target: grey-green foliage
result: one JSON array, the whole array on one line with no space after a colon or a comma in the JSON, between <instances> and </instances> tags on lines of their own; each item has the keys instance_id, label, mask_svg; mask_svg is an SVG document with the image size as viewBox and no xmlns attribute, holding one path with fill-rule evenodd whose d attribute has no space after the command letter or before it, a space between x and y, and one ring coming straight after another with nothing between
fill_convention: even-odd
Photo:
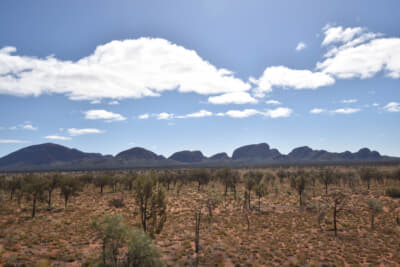
<instances>
[{"instance_id":1,"label":"grey-green foliage","mask_svg":"<svg viewBox=\"0 0 400 267\"><path fill-rule=\"evenodd\" d=\"M64 197L64 204L65 208L67 208L68 200L69 200L71 196L77 195L77 194L82 188L82 184L81 184L79 179L75 177L71 176L64 176L62 180L60 182L61 195Z\"/></svg>"},{"instance_id":2,"label":"grey-green foliage","mask_svg":"<svg viewBox=\"0 0 400 267\"><path fill-rule=\"evenodd\" d=\"M134 230L131 235L131 237L128 242L127 265L125 266L140 267L151 267L166 266L162 258L161 250L155 245L150 237L140 230Z\"/></svg>"},{"instance_id":3,"label":"grey-green foliage","mask_svg":"<svg viewBox=\"0 0 400 267\"><path fill-rule=\"evenodd\" d=\"M158 183L154 174L150 173L146 175L139 175L135 181L133 186L134 190L134 196L139 208L143 230L153 236L160 233L167 218L167 203L165 191L163 187Z\"/></svg>"},{"instance_id":4,"label":"grey-green foliage","mask_svg":"<svg viewBox=\"0 0 400 267\"><path fill-rule=\"evenodd\" d=\"M305 171L301 170L299 170L290 174L290 184L293 189L295 189L299 196L299 201L301 207L303 205L303 201L302 196L308 182L308 175Z\"/></svg>"},{"instance_id":5,"label":"grey-green foliage","mask_svg":"<svg viewBox=\"0 0 400 267\"><path fill-rule=\"evenodd\" d=\"M380 202L376 199L370 198L367 202L369 209L371 217L371 228L374 228L374 222L376 215L377 215L383 211L383 208Z\"/></svg>"},{"instance_id":6,"label":"grey-green foliage","mask_svg":"<svg viewBox=\"0 0 400 267\"><path fill-rule=\"evenodd\" d=\"M44 191L45 191L47 183L47 180L42 176L30 174L29 174L24 177L23 190L25 192L31 197L32 201L32 218L35 217L36 211L36 204L38 200L43 200Z\"/></svg>"},{"instance_id":7,"label":"grey-green foliage","mask_svg":"<svg viewBox=\"0 0 400 267\"><path fill-rule=\"evenodd\" d=\"M107 215L100 221L95 218L92 222L92 226L96 231L102 242L102 252L98 263L93 265L102 266L111 266L115 267L120 266L142 267L153 266L163 266L165 265L161 258L161 251L153 242L147 234L140 230L135 230L128 227L123 221L123 216L113 214L111 215Z\"/></svg>"}]
</instances>

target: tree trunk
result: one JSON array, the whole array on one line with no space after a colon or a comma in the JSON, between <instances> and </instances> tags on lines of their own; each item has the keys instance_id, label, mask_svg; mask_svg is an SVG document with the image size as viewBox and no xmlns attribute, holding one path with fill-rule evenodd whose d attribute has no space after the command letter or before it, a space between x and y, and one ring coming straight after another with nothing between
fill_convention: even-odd
<instances>
[{"instance_id":1,"label":"tree trunk","mask_svg":"<svg viewBox=\"0 0 400 267\"><path fill-rule=\"evenodd\" d=\"M48 208L50 211L51 207L51 200L52 192L50 189L48 192Z\"/></svg>"},{"instance_id":2,"label":"tree trunk","mask_svg":"<svg viewBox=\"0 0 400 267\"><path fill-rule=\"evenodd\" d=\"M371 215L371 228L374 229L374 217L375 217L373 213Z\"/></svg>"},{"instance_id":3,"label":"tree trunk","mask_svg":"<svg viewBox=\"0 0 400 267\"><path fill-rule=\"evenodd\" d=\"M65 210L67 208L68 196L69 195L65 195Z\"/></svg>"},{"instance_id":4,"label":"tree trunk","mask_svg":"<svg viewBox=\"0 0 400 267\"><path fill-rule=\"evenodd\" d=\"M328 193L328 185L329 184L325 183L325 190L326 196Z\"/></svg>"},{"instance_id":5,"label":"tree trunk","mask_svg":"<svg viewBox=\"0 0 400 267\"><path fill-rule=\"evenodd\" d=\"M300 207L302 207L302 192L299 192L299 195Z\"/></svg>"},{"instance_id":6,"label":"tree trunk","mask_svg":"<svg viewBox=\"0 0 400 267\"><path fill-rule=\"evenodd\" d=\"M99 193L103 194L103 185L100 185L101 189L101 192Z\"/></svg>"},{"instance_id":7,"label":"tree trunk","mask_svg":"<svg viewBox=\"0 0 400 267\"><path fill-rule=\"evenodd\" d=\"M36 210L36 193L33 198L32 214L32 218L36 217L35 216Z\"/></svg>"}]
</instances>

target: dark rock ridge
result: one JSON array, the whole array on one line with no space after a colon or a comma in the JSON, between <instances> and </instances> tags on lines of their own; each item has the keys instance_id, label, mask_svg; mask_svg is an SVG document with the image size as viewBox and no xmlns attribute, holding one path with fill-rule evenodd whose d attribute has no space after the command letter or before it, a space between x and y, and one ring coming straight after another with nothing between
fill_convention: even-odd
<instances>
[{"instance_id":1,"label":"dark rock ridge","mask_svg":"<svg viewBox=\"0 0 400 267\"><path fill-rule=\"evenodd\" d=\"M47 164L60 161L65 162L75 161L85 159L96 159L104 157L98 153L87 153L80 151L76 149L71 149L67 147L56 144L50 143L44 143L46 144L35 145L23 148L12 153L0 159L0 166L15 165L15 164L38 165Z\"/></svg>"},{"instance_id":2,"label":"dark rock ridge","mask_svg":"<svg viewBox=\"0 0 400 267\"><path fill-rule=\"evenodd\" d=\"M295 148L287 155L282 154L276 149L272 149L265 143L243 146L236 149L231 158L225 153L219 153L207 158L203 155L201 151L184 151L176 152L167 159L150 151L143 148L137 147L121 152L114 157L110 155L104 156L98 153L87 153L74 149L51 143L44 143L46 144L35 145L20 149L0 159L0 171L55 170L77 170L100 169L113 169L124 168L190 166L190 165L201 166L224 166L245 164L249 165L277 163L279 164L296 163L307 163L356 162L400 162L400 158L384 156L380 155L377 151L372 151L367 148L363 148L354 153L347 151L339 153L334 153L323 150L314 150L306 146Z\"/></svg>"},{"instance_id":3,"label":"dark rock ridge","mask_svg":"<svg viewBox=\"0 0 400 267\"><path fill-rule=\"evenodd\" d=\"M222 153L218 153L208 158L211 160L228 160L230 159L228 155L226 154L228 153L223 152Z\"/></svg>"},{"instance_id":4,"label":"dark rock ridge","mask_svg":"<svg viewBox=\"0 0 400 267\"><path fill-rule=\"evenodd\" d=\"M366 160L368 161L379 160L383 158L377 151L371 151L370 149L366 148L361 149L357 152L353 153L347 151L340 153L334 153L323 150L314 150L306 146L293 149L287 156L287 159L291 161L350 161L348 160L357 161Z\"/></svg>"},{"instance_id":5,"label":"dark rock ridge","mask_svg":"<svg viewBox=\"0 0 400 267\"><path fill-rule=\"evenodd\" d=\"M261 143L259 144L249 145L243 146L234 150L232 157L233 160L252 159L273 159L278 157L282 155L277 149L270 149L269 145L265 143Z\"/></svg>"},{"instance_id":6,"label":"dark rock ridge","mask_svg":"<svg viewBox=\"0 0 400 267\"><path fill-rule=\"evenodd\" d=\"M128 150L123 151L116 155L117 160L118 159L129 160L162 160L166 158L153 152L143 148L139 147L135 147Z\"/></svg>"},{"instance_id":7,"label":"dark rock ridge","mask_svg":"<svg viewBox=\"0 0 400 267\"><path fill-rule=\"evenodd\" d=\"M190 151L187 150L183 151L177 152L170 156L169 159L174 160L180 162L189 163L193 163L200 162L205 159L206 159L202 153L201 151Z\"/></svg>"}]
</instances>

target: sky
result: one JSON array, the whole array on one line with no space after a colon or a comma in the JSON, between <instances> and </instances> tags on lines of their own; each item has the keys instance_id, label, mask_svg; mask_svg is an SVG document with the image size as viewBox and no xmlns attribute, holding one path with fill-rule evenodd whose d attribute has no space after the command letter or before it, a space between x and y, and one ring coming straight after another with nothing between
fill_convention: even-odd
<instances>
[{"instance_id":1,"label":"sky","mask_svg":"<svg viewBox=\"0 0 400 267\"><path fill-rule=\"evenodd\" d=\"M354 152L366 146L385 155L400 156L400 28L400 1L323 1L205 0L137 1L79 0L59 1L1 0L0 6L0 157L30 145L52 142L84 151L115 155L119 152L135 146L143 147L165 156L181 150L201 150L207 157L219 152L230 153L239 146L264 142L284 153L288 153L296 147L303 146L335 152L350 151Z\"/></svg>"}]
</instances>

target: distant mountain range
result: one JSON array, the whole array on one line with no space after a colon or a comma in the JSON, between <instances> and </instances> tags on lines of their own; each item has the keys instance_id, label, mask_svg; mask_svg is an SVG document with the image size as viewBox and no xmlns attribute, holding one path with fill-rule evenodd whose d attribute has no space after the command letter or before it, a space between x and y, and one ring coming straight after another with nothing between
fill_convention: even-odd
<instances>
[{"instance_id":1,"label":"distant mountain range","mask_svg":"<svg viewBox=\"0 0 400 267\"><path fill-rule=\"evenodd\" d=\"M104 155L97 153L87 153L56 144L49 143L26 147L12 153L0 159L0 171L56 170L114 169L126 168L204 166L225 166L275 164L309 164L342 163L383 162L400 162L400 158L395 157L383 156L377 151L372 151L367 148L363 148L354 153L347 151L340 153L335 153L322 150L314 150L306 146L296 148L286 155L281 153L276 149L271 149L269 145L264 143L243 146L236 149L230 158L226 153L219 153L209 157L204 156L201 151L191 151L187 150L174 153L168 158L164 157L144 148L136 147L120 152L116 156Z\"/></svg>"}]
</instances>

